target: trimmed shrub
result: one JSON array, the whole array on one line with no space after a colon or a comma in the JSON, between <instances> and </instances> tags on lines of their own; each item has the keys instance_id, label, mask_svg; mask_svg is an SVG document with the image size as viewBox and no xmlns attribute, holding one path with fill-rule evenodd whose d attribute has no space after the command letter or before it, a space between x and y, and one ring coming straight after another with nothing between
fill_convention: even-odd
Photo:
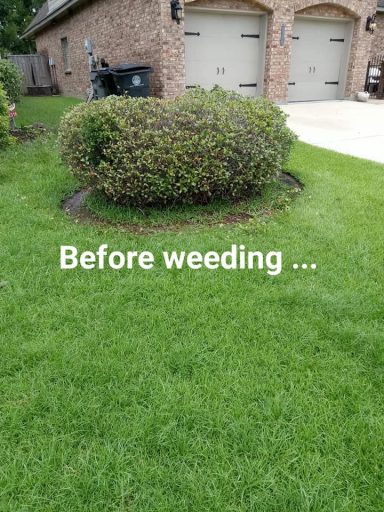
<instances>
[{"instance_id":1,"label":"trimmed shrub","mask_svg":"<svg viewBox=\"0 0 384 512\"><path fill-rule=\"evenodd\" d=\"M3 148L8 145L12 142L12 138L9 132L10 125L9 118L8 103L8 99L3 88L0 82L0 148Z\"/></svg>"},{"instance_id":2,"label":"trimmed shrub","mask_svg":"<svg viewBox=\"0 0 384 512\"><path fill-rule=\"evenodd\" d=\"M216 88L210 92L196 89L175 100L161 100L153 98L133 98L111 97L86 105L77 106L63 117L59 133L62 158L82 184L101 190L116 203L142 206L181 203L206 203L216 198L237 199L259 191L264 184L274 179L281 170L289 155L295 137L286 125L286 117L280 108L265 99L251 99Z\"/></svg>"},{"instance_id":3,"label":"trimmed shrub","mask_svg":"<svg viewBox=\"0 0 384 512\"><path fill-rule=\"evenodd\" d=\"M22 75L17 66L12 62L8 60L0 60L0 82L3 86L8 97L9 103L15 103L20 99L22 87Z\"/></svg>"}]
</instances>

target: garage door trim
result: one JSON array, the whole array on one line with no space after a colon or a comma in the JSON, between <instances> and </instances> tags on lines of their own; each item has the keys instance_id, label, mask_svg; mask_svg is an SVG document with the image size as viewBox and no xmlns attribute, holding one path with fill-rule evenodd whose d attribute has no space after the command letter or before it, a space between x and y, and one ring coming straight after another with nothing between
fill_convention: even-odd
<instances>
[{"instance_id":1,"label":"garage door trim","mask_svg":"<svg viewBox=\"0 0 384 512\"><path fill-rule=\"evenodd\" d=\"M326 16L304 15L297 14L296 16L295 14L295 19L306 20L310 19L313 20L321 20L333 22L337 22L354 23L355 19L351 17L333 16L332 17Z\"/></svg>"}]
</instances>

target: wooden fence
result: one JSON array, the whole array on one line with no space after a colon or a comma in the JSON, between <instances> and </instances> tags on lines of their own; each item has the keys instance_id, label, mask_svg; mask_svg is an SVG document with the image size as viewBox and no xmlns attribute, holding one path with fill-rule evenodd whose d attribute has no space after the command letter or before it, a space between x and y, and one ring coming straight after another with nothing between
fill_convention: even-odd
<instances>
[{"instance_id":1,"label":"wooden fence","mask_svg":"<svg viewBox=\"0 0 384 512\"><path fill-rule=\"evenodd\" d=\"M24 78L23 83L23 94L39 95L43 95L52 94L52 80L47 56L37 54L32 55L11 55L7 57L18 66L22 73Z\"/></svg>"}]
</instances>

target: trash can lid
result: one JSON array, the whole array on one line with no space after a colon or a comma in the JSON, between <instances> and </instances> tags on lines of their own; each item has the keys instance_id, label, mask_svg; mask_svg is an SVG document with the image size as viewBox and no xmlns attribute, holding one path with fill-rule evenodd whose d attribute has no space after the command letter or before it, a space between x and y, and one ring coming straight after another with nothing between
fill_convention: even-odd
<instances>
[{"instance_id":1,"label":"trash can lid","mask_svg":"<svg viewBox=\"0 0 384 512\"><path fill-rule=\"evenodd\" d=\"M110 68L101 68L95 71L99 76L106 76L110 74Z\"/></svg>"},{"instance_id":2,"label":"trash can lid","mask_svg":"<svg viewBox=\"0 0 384 512\"><path fill-rule=\"evenodd\" d=\"M151 72L153 67L136 64L123 64L116 66L108 68L113 72L118 73L139 72L149 71L150 72Z\"/></svg>"}]
</instances>

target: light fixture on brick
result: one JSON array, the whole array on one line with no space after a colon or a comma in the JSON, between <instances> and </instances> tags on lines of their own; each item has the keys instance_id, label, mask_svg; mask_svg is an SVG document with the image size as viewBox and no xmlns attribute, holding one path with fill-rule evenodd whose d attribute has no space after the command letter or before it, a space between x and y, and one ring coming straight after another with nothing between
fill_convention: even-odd
<instances>
[{"instance_id":1,"label":"light fixture on brick","mask_svg":"<svg viewBox=\"0 0 384 512\"><path fill-rule=\"evenodd\" d=\"M171 0L170 5L171 3L171 13L172 19L177 21L178 25L179 24L182 19L182 13L183 9L181 5L179 0Z\"/></svg>"},{"instance_id":2,"label":"light fixture on brick","mask_svg":"<svg viewBox=\"0 0 384 512\"><path fill-rule=\"evenodd\" d=\"M370 32L372 35L377 27L376 16L376 14L375 14L371 16L368 16L366 24L366 31Z\"/></svg>"}]
</instances>

